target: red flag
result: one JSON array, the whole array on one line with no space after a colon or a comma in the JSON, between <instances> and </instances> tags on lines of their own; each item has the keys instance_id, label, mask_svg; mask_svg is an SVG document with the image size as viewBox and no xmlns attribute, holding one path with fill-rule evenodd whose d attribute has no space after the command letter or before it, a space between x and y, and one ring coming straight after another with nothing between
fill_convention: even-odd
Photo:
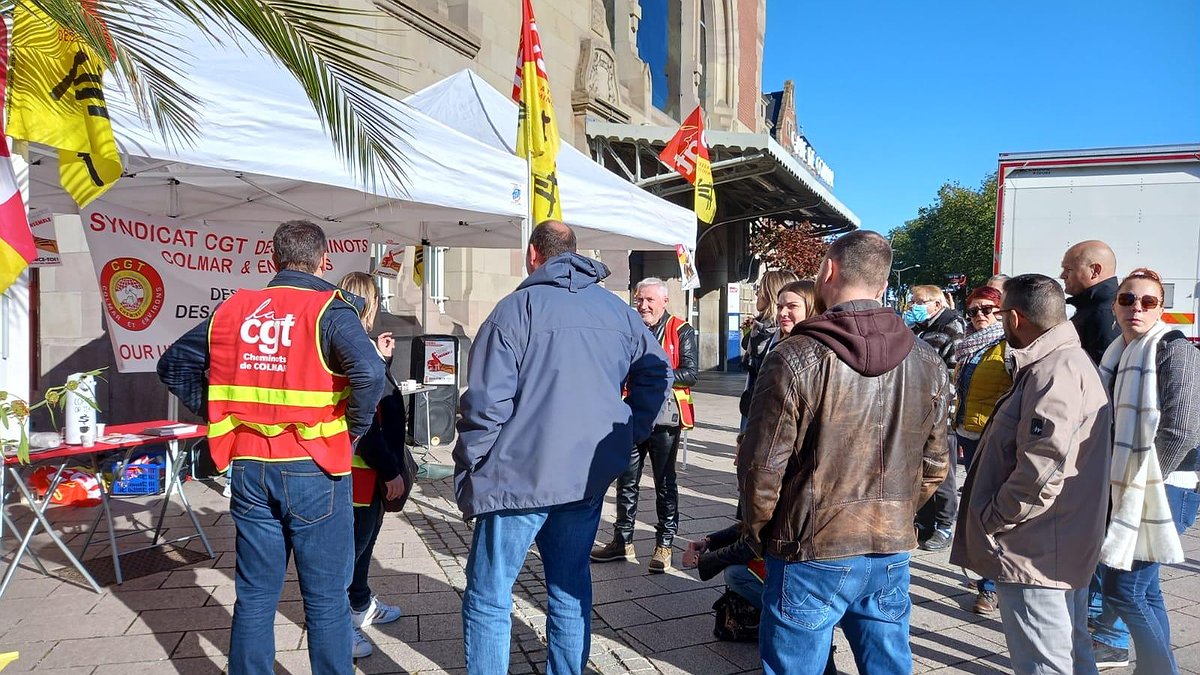
<instances>
[{"instance_id":1,"label":"red flag","mask_svg":"<svg viewBox=\"0 0 1200 675\"><path fill-rule=\"evenodd\" d=\"M4 95L7 90L8 34L4 22L0 21L0 291L7 289L37 256L33 235L31 231L13 167L3 126L4 114Z\"/></svg>"},{"instance_id":2,"label":"red flag","mask_svg":"<svg viewBox=\"0 0 1200 675\"><path fill-rule=\"evenodd\" d=\"M659 156L660 160L670 168L681 174L687 181L695 186L695 209L698 218L707 223L712 223L716 210L715 193L708 150L704 136L702 109L698 106L685 121L679 130Z\"/></svg>"}]
</instances>

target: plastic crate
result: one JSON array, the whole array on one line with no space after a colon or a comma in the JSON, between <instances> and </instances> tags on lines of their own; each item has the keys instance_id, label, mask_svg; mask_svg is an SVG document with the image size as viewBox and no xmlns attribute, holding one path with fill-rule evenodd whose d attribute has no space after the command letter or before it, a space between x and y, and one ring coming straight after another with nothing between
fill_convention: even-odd
<instances>
[{"instance_id":1,"label":"plastic crate","mask_svg":"<svg viewBox=\"0 0 1200 675\"><path fill-rule=\"evenodd\" d=\"M164 466L161 464L149 463L127 465L125 469L125 475L111 484L110 495L144 495L157 494L162 491Z\"/></svg>"}]
</instances>

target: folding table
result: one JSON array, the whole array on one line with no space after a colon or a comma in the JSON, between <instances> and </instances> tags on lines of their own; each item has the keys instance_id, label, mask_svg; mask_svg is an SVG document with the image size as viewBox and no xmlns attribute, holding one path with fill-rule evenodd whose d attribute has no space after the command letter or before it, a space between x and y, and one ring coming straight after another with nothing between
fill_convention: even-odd
<instances>
[{"instance_id":1,"label":"folding table","mask_svg":"<svg viewBox=\"0 0 1200 675\"><path fill-rule=\"evenodd\" d=\"M19 544L0 583L0 598L4 594L24 556L29 554L42 573L49 573L30 548L30 542L40 527L46 532L88 584L99 594L102 589L80 560L92 542L101 520L105 521L116 580L119 585L124 581L120 558L132 553L199 538L210 558L214 557L214 552L184 492L181 477L184 464L180 455L180 441L206 436L206 428L200 425L195 431L171 436L155 436L143 434L146 429L172 424L168 419L108 426L105 437L109 442L97 442L94 447L64 445L31 453L29 465L22 465L13 457L4 456L0 488L0 544L4 539L6 527L14 531ZM165 444L165 489L154 524L152 544L121 552L117 543L118 536L141 533L149 529L117 533L110 505L110 488L99 479L101 504L88 530L88 536L77 555L70 550L45 515L51 496L62 481L63 473L68 466L87 462L98 477L104 462L117 457L114 476L123 476L132 454L139 449ZM166 541L160 541L167 507L176 494L196 533ZM8 496L14 490L33 510L34 519L25 532L21 532L14 519L7 514ZM36 469L47 466L54 470L46 495L39 503L28 481Z\"/></svg>"}]
</instances>

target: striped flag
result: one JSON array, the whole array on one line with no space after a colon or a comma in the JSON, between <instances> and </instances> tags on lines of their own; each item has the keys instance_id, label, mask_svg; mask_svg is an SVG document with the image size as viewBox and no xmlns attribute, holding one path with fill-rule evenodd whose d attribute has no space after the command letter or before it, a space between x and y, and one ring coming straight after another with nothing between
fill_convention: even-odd
<instances>
[{"instance_id":1,"label":"striped flag","mask_svg":"<svg viewBox=\"0 0 1200 675\"><path fill-rule=\"evenodd\" d=\"M30 228L3 129L4 113L4 95L7 89L8 35L6 23L0 20L0 291L7 289L37 256L33 235Z\"/></svg>"},{"instance_id":2,"label":"striped flag","mask_svg":"<svg viewBox=\"0 0 1200 675\"><path fill-rule=\"evenodd\" d=\"M512 97L520 106L516 154L528 160L531 172L533 217L534 225L548 219L562 220L561 206L556 168L556 160L560 141L540 39L530 0L523 0L522 25Z\"/></svg>"},{"instance_id":3,"label":"striped flag","mask_svg":"<svg viewBox=\"0 0 1200 675\"><path fill-rule=\"evenodd\" d=\"M678 132L669 142L659 157L662 162L679 173L690 183L694 185L694 208L698 218L705 223L712 223L716 212L716 199L709 154L705 139L702 109L698 106L685 121Z\"/></svg>"},{"instance_id":4,"label":"striped flag","mask_svg":"<svg viewBox=\"0 0 1200 675\"><path fill-rule=\"evenodd\" d=\"M122 174L122 164L110 121L102 86L105 65L99 56L77 36L56 23L29 0L17 0L13 12L13 78L10 94L9 132L13 137L58 148L60 183L81 208L103 194ZM94 0L85 0L83 7L97 23L102 23L96 12Z\"/></svg>"}]
</instances>

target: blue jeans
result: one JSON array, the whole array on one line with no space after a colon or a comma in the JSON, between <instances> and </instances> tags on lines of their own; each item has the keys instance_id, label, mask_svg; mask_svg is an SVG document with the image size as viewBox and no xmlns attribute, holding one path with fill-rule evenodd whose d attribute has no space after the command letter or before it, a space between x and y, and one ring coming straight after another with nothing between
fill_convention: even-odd
<instances>
[{"instance_id":1,"label":"blue jeans","mask_svg":"<svg viewBox=\"0 0 1200 675\"><path fill-rule=\"evenodd\" d=\"M909 553L896 553L788 563L768 555L759 638L764 671L769 675L776 673L814 674L824 672L829 656L834 626L840 624L854 654L859 672L886 675L912 672L912 659L909 638L910 597L909 592Z\"/></svg>"},{"instance_id":2,"label":"blue jeans","mask_svg":"<svg viewBox=\"0 0 1200 675\"><path fill-rule=\"evenodd\" d=\"M732 565L725 568L723 576L726 586L760 610L762 609L763 583L749 569L746 565Z\"/></svg>"},{"instance_id":3,"label":"blue jeans","mask_svg":"<svg viewBox=\"0 0 1200 675\"><path fill-rule=\"evenodd\" d=\"M353 611L363 612L368 608L372 594L368 581L369 572L374 546L380 532L383 521L382 486L377 486L371 504L367 506L357 506L353 507L354 531L354 560L352 578L347 590L350 607Z\"/></svg>"},{"instance_id":4,"label":"blue jeans","mask_svg":"<svg viewBox=\"0 0 1200 675\"><path fill-rule=\"evenodd\" d=\"M514 583L523 566L532 543L537 542L548 591L547 632L547 675L583 673L590 649L592 591L589 555L598 528L603 495L568 504L538 509L493 512L477 517L467 568L467 579L462 608L467 673L481 675L508 672L510 650L512 597Z\"/></svg>"},{"instance_id":5,"label":"blue jeans","mask_svg":"<svg viewBox=\"0 0 1200 675\"><path fill-rule=\"evenodd\" d=\"M1102 565L1099 573L1102 578L1103 611L1095 622L1095 637L1106 644L1120 636L1118 629L1120 621L1124 622L1127 633L1125 645L1131 637L1137 652L1135 672L1162 674L1178 672L1171 649L1169 617L1161 592L1158 563L1134 561L1131 571L1117 570ZM1200 492L1166 484L1166 493L1177 530L1181 534L1195 523L1200 505Z\"/></svg>"},{"instance_id":6,"label":"blue jeans","mask_svg":"<svg viewBox=\"0 0 1200 675\"><path fill-rule=\"evenodd\" d=\"M229 670L232 675L266 675L274 672L275 652L274 618L289 558L293 553L304 606L307 629L310 670L314 675L349 675L354 669L351 648L351 625L346 590L350 580L354 551L350 476L333 477L325 473L311 460L280 462L236 460L232 464L230 509L236 528L236 594L230 643Z\"/></svg>"}]
</instances>

